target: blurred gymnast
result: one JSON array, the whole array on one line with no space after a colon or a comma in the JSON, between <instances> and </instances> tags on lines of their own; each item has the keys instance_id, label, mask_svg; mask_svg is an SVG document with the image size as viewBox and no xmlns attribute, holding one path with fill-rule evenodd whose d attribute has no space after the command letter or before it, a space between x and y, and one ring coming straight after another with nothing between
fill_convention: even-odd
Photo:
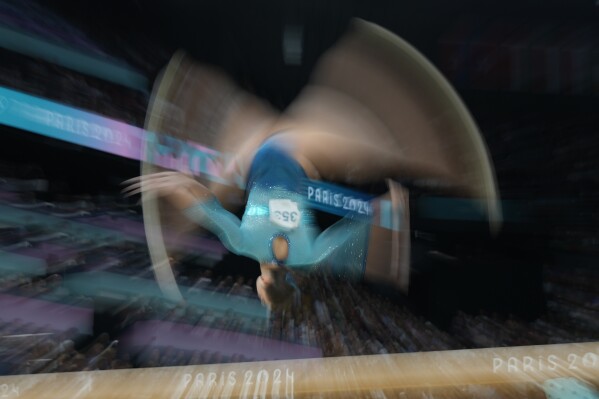
<instances>
[{"instance_id":1,"label":"blurred gymnast","mask_svg":"<svg viewBox=\"0 0 599 399\"><path fill-rule=\"evenodd\" d=\"M190 226L169 209L215 234L226 248L234 253L252 258L260 263L261 274L256 283L259 297L269 308L288 305L296 289L291 274L295 271L319 268L347 278L389 282L406 292L409 280L409 208L404 184L440 188L448 193L482 199L493 229L497 228L500 217L494 176L485 145L471 117L455 92L435 68L409 44L378 26L357 20L348 34L321 58L309 84L284 114L280 115L258 99L240 90L228 79L218 72L196 64L180 53L175 55L156 84L146 124L148 130L164 133L205 145L232 156L228 158L223 177L229 184L211 182L203 184L187 174L162 170L147 162L143 164L141 177L128 181L127 195L142 193L145 223L156 275L164 291L168 278L168 251L157 249L154 233L165 225L183 231ZM373 212L366 216L350 212L324 231L319 231L314 212L302 188L306 179L356 185L386 181L389 192L371 201ZM393 229L383 229L375 223L383 199L392 204ZM241 220L231 212L238 203L246 206ZM245 191L233 185L234 177L241 177L245 184Z\"/></svg>"},{"instance_id":2,"label":"blurred gymnast","mask_svg":"<svg viewBox=\"0 0 599 399\"><path fill-rule=\"evenodd\" d=\"M373 217L351 212L323 232L319 232L314 212L302 191L302 186L306 178L315 179L319 177L318 171L303 154L301 144L293 132L282 132L267 139L259 148L253 158L246 187L248 192L245 211L241 220L223 207L215 195L205 186L190 176L177 172L160 172L129 181L130 185L126 192L132 195L141 192L147 192L165 198L188 218L216 235L224 246L233 253L249 257L260 263L261 275L257 281L257 290L262 301L270 307L274 305L286 305L292 298L296 287L290 271L309 270L320 267L343 278L359 279L364 277L368 237ZM398 192L400 187L390 183Z\"/></svg>"}]
</instances>

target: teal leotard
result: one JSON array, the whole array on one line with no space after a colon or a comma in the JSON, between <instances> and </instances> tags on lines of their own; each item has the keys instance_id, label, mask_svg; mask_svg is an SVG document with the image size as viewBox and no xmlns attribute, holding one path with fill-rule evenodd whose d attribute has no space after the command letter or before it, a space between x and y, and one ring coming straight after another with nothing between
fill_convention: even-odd
<instances>
[{"instance_id":1,"label":"teal leotard","mask_svg":"<svg viewBox=\"0 0 599 399\"><path fill-rule=\"evenodd\" d=\"M271 139L263 144L256 154L251 166L247 185L248 195L245 212L241 220L223 208L217 199L199 202L185 211L188 217L216 235L227 249L234 253L252 258L261 263L276 263L271 246L274 237L281 236L287 239L289 246L289 254L284 264L289 268L303 269L321 266L330 268L332 272L350 278L362 278L366 255L370 222L367 218L350 213L322 233L317 226L314 213L301 191L302 180L306 178L305 172L277 140Z\"/></svg>"}]
</instances>

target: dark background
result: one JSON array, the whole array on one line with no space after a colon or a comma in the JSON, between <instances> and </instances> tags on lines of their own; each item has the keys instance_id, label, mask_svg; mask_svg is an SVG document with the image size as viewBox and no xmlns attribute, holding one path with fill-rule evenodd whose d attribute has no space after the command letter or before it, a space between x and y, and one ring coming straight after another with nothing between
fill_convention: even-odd
<instances>
[{"instance_id":1,"label":"dark background","mask_svg":"<svg viewBox=\"0 0 599 399\"><path fill-rule=\"evenodd\" d=\"M446 1L438 0L411 1L301 0L282 1L262 0L249 2L236 0L215 1L159 0L111 0L102 2L67 0L52 0L46 3L101 43L108 43L118 40L138 41L140 46L151 46L157 43L173 51L181 47L200 60L221 66L242 85L280 107L288 105L307 81L310 72L318 57L339 38L352 18L361 18L383 26L407 40L434 62L437 57L437 40L460 16L474 15L482 21L505 17L524 17L597 23L599 8L593 0L557 0L551 1L529 0L483 1L469 0ZM284 28L287 24L303 26L303 60L300 66L284 65L282 43ZM162 66L158 60L157 65L135 65L154 74ZM117 54L127 60L127 53Z\"/></svg>"}]
</instances>

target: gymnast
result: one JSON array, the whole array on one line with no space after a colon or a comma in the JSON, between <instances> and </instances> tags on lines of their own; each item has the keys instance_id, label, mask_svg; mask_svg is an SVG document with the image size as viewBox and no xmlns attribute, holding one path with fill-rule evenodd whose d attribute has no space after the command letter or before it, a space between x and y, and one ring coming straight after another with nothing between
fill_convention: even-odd
<instances>
[{"instance_id":1,"label":"gymnast","mask_svg":"<svg viewBox=\"0 0 599 399\"><path fill-rule=\"evenodd\" d=\"M222 75L178 55L174 57L156 85L148 117L147 128L152 131L165 131L233 155L225 169L227 182L234 175L243 177L246 189L239 195L245 207L241 220L229 211L233 184L203 184L189 175L145 166L141 177L128 181L127 195L141 193L145 201L163 199L189 220L215 234L229 251L260 262L261 274L256 283L259 297L270 308L288 304L296 289L292 273L321 269L344 278L391 282L401 289L407 290L409 262L409 212L405 184L441 187L453 194L482 199L491 221L499 219L494 175L482 138L467 111L451 87L425 58L401 39L377 26L358 21L351 32L323 56L314 73L311 82L283 115L278 115L258 100L236 88ZM302 190L302 184L307 179L355 185L386 181L389 192L370 201L375 214L363 215L351 211L322 232L318 229L314 211ZM391 202L396 228L385 236L374 222L382 199Z\"/></svg>"},{"instance_id":2,"label":"gymnast","mask_svg":"<svg viewBox=\"0 0 599 399\"><path fill-rule=\"evenodd\" d=\"M190 176L177 172L163 172L149 175L128 181L129 186L125 191L129 196L144 191L165 198L191 220L216 235L224 246L233 253L249 257L260 263L261 275L257 281L258 295L267 306L285 303L296 288L290 271L312 270L320 267L340 277L356 280L364 277L368 237L373 215L365 215L350 211L340 220L320 233L314 213L301 189L304 179L318 177L317 170L302 157L294 135L283 132L266 139L253 158L246 187L248 192L246 208L241 220L224 208L208 188Z\"/></svg>"}]
</instances>

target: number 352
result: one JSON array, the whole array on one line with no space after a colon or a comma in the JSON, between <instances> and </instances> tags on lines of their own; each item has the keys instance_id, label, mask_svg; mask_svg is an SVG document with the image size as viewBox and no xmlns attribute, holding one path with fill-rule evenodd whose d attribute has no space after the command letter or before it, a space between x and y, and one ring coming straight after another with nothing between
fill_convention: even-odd
<instances>
[{"instance_id":1,"label":"number 352","mask_svg":"<svg viewBox=\"0 0 599 399\"><path fill-rule=\"evenodd\" d=\"M295 222L298 220L299 214L298 212L279 211L275 211L274 214L275 218L282 221L289 222Z\"/></svg>"}]
</instances>

